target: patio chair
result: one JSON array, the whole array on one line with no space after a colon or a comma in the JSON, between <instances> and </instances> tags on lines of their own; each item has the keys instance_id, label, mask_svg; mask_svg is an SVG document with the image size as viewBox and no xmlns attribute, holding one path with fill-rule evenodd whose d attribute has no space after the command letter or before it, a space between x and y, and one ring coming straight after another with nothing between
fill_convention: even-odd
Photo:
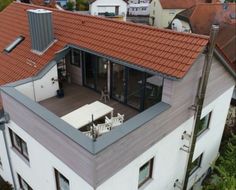
<instances>
[{"instance_id":1,"label":"patio chair","mask_svg":"<svg viewBox=\"0 0 236 190\"><path fill-rule=\"evenodd\" d=\"M111 119L110 119L107 117L105 117L105 121L106 123L110 123L112 128L120 125L124 122L124 114L122 115L118 113L116 117L111 117Z\"/></svg>"},{"instance_id":2,"label":"patio chair","mask_svg":"<svg viewBox=\"0 0 236 190\"><path fill-rule=\"evenodd\" d=\"M111 125L107 123L103 123L101 124L96 124L98 125L93 124L94 129L97 131L98 136L108 132L111 130Z\"/></svg>"},{"instance_id":3,"label":"patio chair","mask_svg":"<svg viewBox=\"0 0 236 190\"><path fill-rule=\"evenodd\" d=\"M105 87L102 91L101 89L101 96L100 100L104 100L105 104L106 103L108 99L110 102L110 98L109 93Z\"/></svg>"}]
</instances>

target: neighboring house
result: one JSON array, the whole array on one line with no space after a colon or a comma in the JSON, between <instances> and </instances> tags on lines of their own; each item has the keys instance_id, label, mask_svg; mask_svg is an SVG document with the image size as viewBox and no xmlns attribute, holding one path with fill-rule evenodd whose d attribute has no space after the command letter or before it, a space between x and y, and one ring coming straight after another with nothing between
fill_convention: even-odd
<instances>
[{"instance_id":1,"label":"neighboring house","mask_svg":"<svg viewBox=\"0 0 236 190\"><path fill-rule=\"evenodd\" d=\"M98 16L103 16L111 18L116 18L122 20L126 20L127 8L127 1L125 0L88 0L89 4L89 10L91 15Z\"/></svg>"},{"instance_id":2,"label":"neighboring house","mask_svg":"<svg viewBox=\"0 0 236 190\"><path fill-rule=\"evenodd\" d=\"M14 184L16 188L40 190L75 190L79 189L88 190L172 190L175 186L180 187L184 179L193 131L197 137L187 177L188 189L204 177L210 167L217 157L228 109L235 84L235 80L222 60L214 55L211 67L202 109L196 102L196 96L200 94L199 85L200 78L204 78L203 66L206 61L206 55L210 56L208 37L166 30L107 19L47 8L19 3L12 3L0 15L0 63L1 73L0 77L1 97L3 108L0 120L0 152L1 162L0 175L6 180ZM105 102L100 92L109 99ZM195 117L200 124L195 127ZM196 109L202 112L196 115Z\"/></svg>"},{"instance_id":3,"label":"neighboring house","mask_svg":"<svg viewBox=\"0 0 236 190\"><path fill-rule=\"evenodd\" d=\"M128 15L133 16L149 16L149 14L150 8L149 10L150 4L150 0L129 0L128 3Z\"/></svg>"},{"instance_id":4,"label":"neighboring house","mask_svg":"<svg viewBox=\"0 0 236 190\"><path fill-rule=\"evenodd\" d=\"M128 6L128 15L133 16L149 16L149 3L141 3L137 4L135 3L131 4L131 2Z\"/></svg>"},{"instance_id":5,"label":"neighboring house","mask_svg":"<svg viewBox=\"0 0 236 190\"><path fill-rule=\"evenodd\" d=\"M217 1L217 0L172 0L152 0L150 6L150 24L159 28L164 28L168 27L168 26L175 16L177 14L182 11L191 7L199 3L205 3Z\"/></svg>"},{"instance_id":6,"label":"neighboring house","mask_svg":"<svg viewBox=\"0 0 236 190\"><path fill-rule=\"evenodd\" d=\"M128 0L128 3L131 4L135 4L148 3L151 1L149 0Z\"/></svg>"},{"instance_id":7,"label":"neighboring house","mask_svg":"<svg viewBox=\"0 0 236 190\"><path fill-rule=\"evenodd\" d=\"M49 7L54 8L56 8L60 10L64 10L60 7L62 6L65 6L67 2L67 0L33 0L25 1L25 0L23 1L21 0L22 3L30 3L36 5Z\"/></svg>"},{"instance_id":8,"label":"neighboring house","mask_svg":"<svg viewBox=\"0 0 236 190\"><path fill-rule=\"evenodd\" d=\"M226 3L224 4L214 3L211 4L199 4L191 8L181 12L177 14L171 24L171 28L178 31L183 32L190 32L199 34L210 35L210 28L212 24L219 24L220 28L219 33L217 37L217 48L218 54L221 53L222 57L228 64L236 76L236 11L235 13L236 7L236 3ZM236 104L236 89L235 89L232 101L232 104Z\"/></svg>"}]
</instances>

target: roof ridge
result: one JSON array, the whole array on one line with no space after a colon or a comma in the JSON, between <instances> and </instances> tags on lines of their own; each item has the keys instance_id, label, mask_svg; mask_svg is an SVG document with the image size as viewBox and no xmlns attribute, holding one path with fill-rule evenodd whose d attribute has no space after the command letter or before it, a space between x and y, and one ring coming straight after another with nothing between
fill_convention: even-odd
<instances>
[{"instance_id":1,"label":"roof ridge","mask_svg":"<svg viewBox=\"0 0 236 190\"><path fill-rule=\"evenodd\" d=\"M209 37L205 35L189 33L178 32L173 30L167 29L162 29L151 26L141 24L137 23L135 23L120 21L114 20L107 18L97 17L99 16L86 15L78 13L72 12L73 11L60 10L53 8L36 5L28 4L20 2L14 2L11 4L18 4L22 6L25 6L38 8L40 7L45 9L54 11L58 12L62 12L67 14L78 15L82 17L89 18L91 18L99 20L105 20L109 22L119 23L120 24L124 25L128 25L141 28L140 27L154 31L157 30L161 32L177 34L178 35L184 36L188 36L205 39L209 39Z\"/></svg>"}]
</instances>

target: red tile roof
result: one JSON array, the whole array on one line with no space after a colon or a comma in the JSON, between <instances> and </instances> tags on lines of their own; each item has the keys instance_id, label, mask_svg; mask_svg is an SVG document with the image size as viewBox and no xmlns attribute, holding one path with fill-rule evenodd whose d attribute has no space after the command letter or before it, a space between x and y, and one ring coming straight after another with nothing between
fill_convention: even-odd
<instances>
[{"instance_id":1,"label":"red tile roof","mask_svg":"<svg viewBox=\"0 0 236 190\"><path fill-rule=\"evenodd\" d=\"M46 0L30 0L31 3L35 5L44 6L55 8L56 8L56 0L49 0L47 4L45 1Z\"/></svg>"},{"instance_id":2,"label":"red tile roof","mask_svg":"<svg viewBox=\"0 0 236 190\"><path fill-rule=\"evenodd\" d=\"M163 9L187 9L193 6L194 6L199 3L206 3L210 0L160 0L161 5ZM216 0L212 0L214 1Z\"/></svg>"},{"instance_id":3,"label":"red tile roof","mask_svg":"<svg viewBox=\"0 0 236 190\"><path fill-rule=\"evenodd\" d=\"M52 46L41 56L36 54L31 51L31 39L30 41L27 13L27 9L37 9L42 7L14 2L0 14L0 50L0 66L1 70L0 81L0 85L26 78L36 75L43 68L54 58L56 52L60 50L68 44L74 44L86 49L124 61L142 67L176 78L182 78L187 72L207 43L209 39L204 36L178 33L170 30L161 30L151 27L111 20L92 16L82 15L75 13L47 8L53 11L53 19L54 31L57 42ZM5 47L15 39L18 35L23 35L26 39L18 45L13 51L8 54L3 51Z\"/></svg>"},{"instance_id":4,"label":"red tile roof","mask_svg":"<svg viewBox=\"0 0 236 190\"><path fill-rule=\"evenodd\" d=\"M217 3L213 4L200 4L187 10L183 11L176 15L175 17L190 23L191 29L193 33L201 34L205 35L209 35L212 24L219 24L220 28L219 33L217 37L217 46L233 70L236 72L236 19L232 19L230 16L236 14L236 3L220 4Z\"/></svg>"}]
</instances>

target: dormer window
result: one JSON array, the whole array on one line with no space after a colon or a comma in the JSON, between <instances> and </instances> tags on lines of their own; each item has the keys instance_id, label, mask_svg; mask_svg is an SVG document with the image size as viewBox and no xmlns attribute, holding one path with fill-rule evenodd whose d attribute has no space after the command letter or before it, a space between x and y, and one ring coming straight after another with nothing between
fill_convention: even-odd
<instances>
[{"instance_id":1,"label":"dormer window","mask_svg":"<svg viewBox=\"0 0 236 190\"><path fill-rule=\"evenodd\" d=\"M25 38L22 36L20 36L18 37L3 50L8 53L9 53L21 43Z\"/></svg>"}]
</instances>

